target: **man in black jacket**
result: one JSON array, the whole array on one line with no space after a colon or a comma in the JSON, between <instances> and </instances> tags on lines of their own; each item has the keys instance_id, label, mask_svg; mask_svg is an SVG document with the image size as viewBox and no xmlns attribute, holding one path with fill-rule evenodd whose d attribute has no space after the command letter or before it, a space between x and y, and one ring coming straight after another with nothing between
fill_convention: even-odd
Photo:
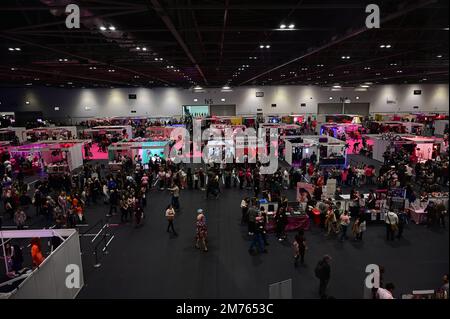
<instances>
[{"instance_id":1,"label":"man in black jacket","mask_svg":"<svg viewBox=\"0 0 450 319\"><path fill-rule=\"evenodd\" d=\"M332 259L329 255L325 255L321 261L319 261L316 267L315 272L316 277L320 280L319 290L319 294L322 299L326 297L326 290L330 279L331 271L330 263Z\"/></svg>"}]
</instances>

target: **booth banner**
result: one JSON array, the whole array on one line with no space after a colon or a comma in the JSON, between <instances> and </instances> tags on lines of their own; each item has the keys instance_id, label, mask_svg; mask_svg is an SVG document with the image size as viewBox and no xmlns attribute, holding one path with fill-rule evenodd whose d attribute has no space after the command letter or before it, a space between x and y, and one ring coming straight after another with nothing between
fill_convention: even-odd
<instances>
[{"instance_id":1,"label":"booth banner","mask_svg":"<svg viewBox=\"0 0 450 319\"><path fill-rule=\"evenodd\" d=\"M310 195L312 195L314 191L314 187L312 184L300 182L298 183L297 184L297 201L301 203L306 202L308 201L308 197L306 195L307 192Z\"/></svg>"}]
</instances>

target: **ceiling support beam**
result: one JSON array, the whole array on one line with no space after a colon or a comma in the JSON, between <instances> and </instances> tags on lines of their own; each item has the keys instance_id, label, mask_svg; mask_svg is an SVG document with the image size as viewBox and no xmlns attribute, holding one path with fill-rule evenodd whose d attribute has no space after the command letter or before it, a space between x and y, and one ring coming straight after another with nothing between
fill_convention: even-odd
<instances>
[{"instance_id":1,"label":"ceiling support beam","mask_svg":"<svg viewBox=\"0 0 450 319\"><path fill-rule=\"evenodd\" d=\"M91 62L91 63L95 63L131 73L137 75L149 78L149 79L158 81L167 84L171 84L165 80L147 75L132 69L127 68L115 65L101 61L92 59L88 57L76 54L62 50L53 48L26 40L14 37L0 33L0 37L9 40L14 41L36 47L54 52L63 55L61 56L73 57L78 59L87 60Z\"/></svg>"},{"instance_id":2,"label":"ceiling support beam","mask_svg":"<svg viewBox=\"0 0 450 319\"><path fill-rule=\"evenodd\" d=\"M158 14L177 41L184 51L199 73L203 79L206 85L208 84L208 80L207 80L203 71L194 57L184 41L174 25L171 19L167 14L163 7L160 4L158 0L150 0L155 10Z\"/></svg>"},{"instance_id":3,"label":"ceiling support beam","mask_svg":"<svg viewBox=\"0 0 450 319\"><path fill-rule=\"evenodd\" d=\"M219 63L219 67L221 66L223 59L223 52L225 37L225 33L227 24L228 16L228 9L230 0L225 0L225 6L223 22L223 26L222 30L220 46Z\"/></svg>"},{"instance_id":4,"label":"ceiling support beam","mask_svg":"<svg viewBox=\"0 0 450 319\"><path fill-rule=\"evenodd\" d=\"M318 48L316 48L298 57L284 63L261 73L243 82L239 83L239 87L240 86L244 85L261 77L283 68L291 64L299 61L316 54L322 51L332 47L345 41L351 39L370 30L365 26L348 34L342 37L328 43ZM407 14L420 8L433 4L437 2L437 0L424 0L419 2L419 3L409 7L406 7L398 12L392 14L381 20L381 24L394 20Z\"/></svg>"},{"instance_id":5,"label":"ceiling support beam","mask_svg":"<svg viewBox=\"0 0 450 319\"><path fill-rule=\"evenodd\" d=\"M90 16L80 17L80 20L84 22L86 21L100 19L109 18L113 17L126 15L145 12L148 9L144 9L135 9L127 11L122 11L94 16ZM6 30L2 31L4 32L15 33L19 31L35 31L39 32L40 31L35 29L54 26L65 25L65 18L63 18L59 21L49 23L45 23L28 26ZM75 31L76 32L80 30L71 30L71 32ZM47 10L51 10L50 6Z\"/></svg>"}]
</instances>

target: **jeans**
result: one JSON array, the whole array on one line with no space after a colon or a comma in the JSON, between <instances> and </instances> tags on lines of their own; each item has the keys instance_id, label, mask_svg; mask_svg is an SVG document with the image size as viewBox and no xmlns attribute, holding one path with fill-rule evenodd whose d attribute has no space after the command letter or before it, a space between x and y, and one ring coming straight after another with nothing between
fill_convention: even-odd
<instances>
[{"instance_id":1,"label":"jeans","mask_svg":"<svg viewBox=\"0 0 450 319\"><path fill-rule=\"evenodd\" d=\"M265 250L264 243L262 236L260 233L255 233L250 247L249 249L250 251L254 249L253 248L257 247L259 252L263 252Z\"/></svg>"},{"instance_id":2,"label":"jeans","mask_svg":"<svg viewBox=\"0 0 450 319\"><path fill-rule=\"evenodd\" d=\"M340 240L343 241L343 240L348 238L347 235L347 231L348 225L341 225L341 235Z\"/></svg>"},{"instance_id":3,"label":"jeans","mask_svg":"<svg viewBox=\"0 0 450 319\"><path fill-rule=\"evenodd\" d=\"M172 196L172 205L176 211L177 210L180 208L179 199L178 197Z\"/></svg>"}]
</instances>

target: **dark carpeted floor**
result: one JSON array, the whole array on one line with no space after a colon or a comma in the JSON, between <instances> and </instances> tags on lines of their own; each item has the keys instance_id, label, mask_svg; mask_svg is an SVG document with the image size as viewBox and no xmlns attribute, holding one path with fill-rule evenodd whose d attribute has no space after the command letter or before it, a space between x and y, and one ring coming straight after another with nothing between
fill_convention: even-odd
<instances>
[{"instance_id":1,"label":"dark carpeted floor","mask_svg":"<svg viewBox=\"0 0 450 319\"><path fill-rule=\"evenodd\" d=\"M308 248L305 266L294 269L291 244L295 233L290 233L288 242L279 243L273 235L269 235L268 254L252 256L247 253L250 243L245 226L240 225L240 201L247 191L223 190L220 199L205 200L205 192L182 190L181 199L182 211L176 216L175 227L180 236L174 237L166 232L167 223L164 213L171 196L168 192L151 191L144 226L137 229L127 223L110 228L115 236L109 247L109 253L101 256L101 268L94 268L91 237L82 238L85 285L78 298L269 298L269 284L289 279L293 280L293 298L318 298L318 281L314 275L314 268L318 260L325 254L332 255L332 276L328 293L336 298L362 298L364 290L365 268L368 264L376 263L385 266L385 282L393 282L397 288L395 293L397 297L414 289L433 289L441 286L441 276L449 271L449 241L448 230L432 229L412 224L408 225L405 231L405 239L393 242L386 242L384 225L369 225L363 243L349 242L340 243L335 239L327 239L316 226L306 233ZM209 252L205 253L194 248L195 224L196 211L200 207L206 211L209 236ZM87 208L86 216L91 227L104 218L109 206L99 204ZM120 216L115 216L109 221L114 224L119 222ZM295 191L289 191L289 198L294 199ZM89 232L97 233L99 225ZM40 224L35 218L31 223Z\"/></svg>"},{"instance_id":2,"label":"dark carpeted floor","mask_svg":"<svg viewBox=\"0 0 450 319\"><path fill-rule=\"evenodd\" d=\"M240 212L239 203L245 192L234 189L224 191L219 200L205 200L205 193L200 191L183 191L181 199L182 209L175 222L178 238L166 233L166 222L164 211L171 196L166 192L152 191L144 227L136 229L129 225L122 225L116 228L115 239L111 242L110 253L102 259L102 267L93 270L91 256L85 256L85 267L86 285L78 298L268 298L270 284L288 279L293 279L293 298L317 298L318 282L314 275L314 268L318 260L326 253L333 257L329 294L337 298L362 298L366 264L376 263L386 267L385 282L393 282L397 288L396 295L418 289L439 288L441 276L449 271L449 239L447 230L428 229L424 226L408 225L405 231L405 239L394 242L385 242L385 229L383 225L369 225L363 243L347 242L341 243L334 239L327 239L317 227L306 233L308 245L306 265L297 269L293 267L291 242L294 234L289 234L289 241L282 243L277 242L273 234L269 236L268 254L253 256L248 254L249 242L245 226L240 226ZM196 211L200 207L206 211L209 235L209 252L205 253L194 248L195 224ZM95 214L100 214L105 208L95 208ZM295 197L293 190L289 197Z\"/></svg>"}]
</instances>

